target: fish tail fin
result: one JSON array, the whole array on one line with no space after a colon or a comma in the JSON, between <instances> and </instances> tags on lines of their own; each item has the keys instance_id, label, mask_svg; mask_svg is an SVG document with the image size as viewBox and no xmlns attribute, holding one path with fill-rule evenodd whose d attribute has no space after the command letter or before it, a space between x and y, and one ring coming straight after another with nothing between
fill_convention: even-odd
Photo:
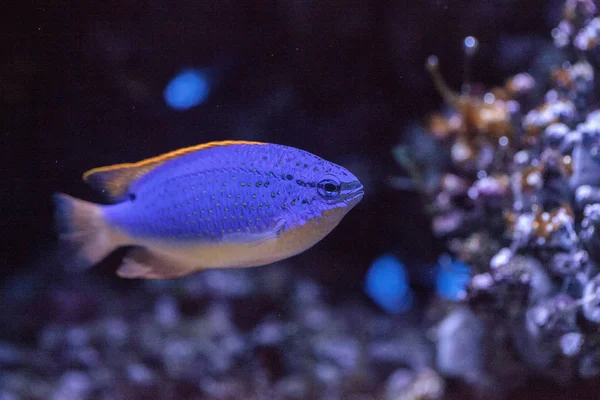
<instances>
[{"instance_id":1,"label":"fish tail fin","mask_svg":"<svg viewBox=\"0 0 600 400\"><path fill-rule=\"evenodd\" d=\"M114 234L104 218L100 205L74 198L65 194L55 193L53 197L55 205L55 223L62 243L63 257L70 269L84 269L94 265L102 260L118 246Z\"/></svg>"}]
</instances>

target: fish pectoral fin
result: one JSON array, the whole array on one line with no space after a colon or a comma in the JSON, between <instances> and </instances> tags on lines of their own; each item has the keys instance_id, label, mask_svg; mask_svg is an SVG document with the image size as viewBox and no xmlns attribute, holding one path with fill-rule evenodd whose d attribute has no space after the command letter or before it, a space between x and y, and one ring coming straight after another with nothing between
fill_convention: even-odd
<instances>
[{"instance_id":1,"label":"fish pectoral fin","mask_svg":"<svg viewBox=\"0 0 600 400\"><path fill-rule=\"evenodd\" d=\"M286 223L284 219L278 219L273 226L273 227L263 232L257 233L234 233L226 235L222 238L224 242L236 243L242 243L247 244L251 247L255 247L265 243L271 240L277 239L280 235L284 228Z\"/></svg>"},{"instance_id":2,"label":"fish pectoral fin","mask_svg":"<svg viewBox=\"0 0 600 400\"><path fill-rule=\"evenodd\" d=\"M117 275L123 278L163 279L176 278L190 273L192 270L186 266L181 264L165 255L151 251L145 248L138 247L129 251L123 260L121 265L116 272Z\"/></svg>"}]
</instances>

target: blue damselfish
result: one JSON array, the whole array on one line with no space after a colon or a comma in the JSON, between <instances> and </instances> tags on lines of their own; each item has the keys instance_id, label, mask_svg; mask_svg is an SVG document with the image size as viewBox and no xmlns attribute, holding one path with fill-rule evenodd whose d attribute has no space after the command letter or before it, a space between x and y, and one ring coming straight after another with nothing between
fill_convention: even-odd
<instances>
[{"instance_id":1,"label":"blue damselfish","mask_svg":"<svg viewBox=\"0 0 600 400\"><path fill-rule=\"evenodd\" d=\"M290 257L311 247L333 230L347 213L363 198L363 187L357 178L344 168L305 151L281 145L242 141L222 141L203 144L174 151L142 161L92 169L82 176L88 184L106 194L114 204L100 205L73 198L64 194L55 194L56 214L61 239L74 246L77 263L84 266L94 265L120 246L133 246L116 273L123 278L173 278L209 268L232 268L260 266Z\"/></svg>"}]
</instances>

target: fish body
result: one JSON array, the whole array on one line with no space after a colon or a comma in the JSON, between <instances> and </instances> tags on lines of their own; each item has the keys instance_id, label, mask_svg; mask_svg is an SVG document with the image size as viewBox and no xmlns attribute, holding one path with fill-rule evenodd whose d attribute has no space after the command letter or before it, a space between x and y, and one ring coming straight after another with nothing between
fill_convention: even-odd
<instances>
[{"instance_id":1,"label":"fish body","mask_svg":"<svg viewBox=\"0 0 600 400\"><path fill-rule=\"evenodd\" d=\"M309 248L325 237L362 198L364 189L357 178L344 168L305 151L286 146L259 142L225 141L204 144L175 151L136 163L97 168L85 173L84 180L107 195L115 203L110 205L96 205L61 194L55 195L58 221L62 231L61 237L76 246L81 264L90 265L99 261L116 248L122 246L136 246L127 255L117 273L122 277L159 278L177 277L208 268L233 268L265 265L297 254Z\"/></svg>"}]
</instances>

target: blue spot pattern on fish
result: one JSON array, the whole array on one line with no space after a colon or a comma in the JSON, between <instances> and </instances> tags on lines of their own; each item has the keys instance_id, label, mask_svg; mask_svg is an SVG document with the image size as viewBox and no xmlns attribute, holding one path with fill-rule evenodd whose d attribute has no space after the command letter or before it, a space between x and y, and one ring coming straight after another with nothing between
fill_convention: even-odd
<instances>
[{"instance_id":1,"label":"blue spot pattern on fish","mask_svg":"<svg viewBox=\"0 0 600 400\"><path fill-rule=\"evenodd\" d=\"M214 147L201 152L188 154L160 166L143 176L131 186L129 206L109 208L105 213L107 220L123 229L129 234L147 237L218 240L229 234L247 232L260 233L272 227L274 217L281 216L285 222L284 229L305 224L307 220L319 216L326 208L317 201L316 194L297 189L309 186L316 186L320 177L330 172L331 168L321 166L319 160L300 150L291 151L283 146L271 145L267 152L262 146L240 144L234 147ZM147 215L154 215L154 219L148 219Z\"/></svg>"}]
</instances>

